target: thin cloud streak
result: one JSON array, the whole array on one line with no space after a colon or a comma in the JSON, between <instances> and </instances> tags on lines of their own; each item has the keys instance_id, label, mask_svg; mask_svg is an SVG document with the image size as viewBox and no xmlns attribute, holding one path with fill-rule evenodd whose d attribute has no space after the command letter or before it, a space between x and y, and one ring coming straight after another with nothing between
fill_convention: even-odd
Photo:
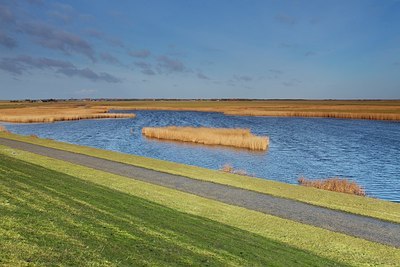
<instances>
[{"instance_id":1,"label":"thin cloud streak","mask_svg":"<svg viewBox=\"0 0 400 267\"><path fill-rule=\"evenodd\" d=\"M120 40L116 38L112 37L109 36L102 32L95 29L88 29L84 32L88 35L93 38L103 41L112 46L121 48L125 47L125 44Z\"/></svg>"},{"instance_id":2,"label":"thin cloud streak","mask_svg":"<svg viewBox=\"0 0 400 267\"><path fill-rule=\"evenodd\" d=\"M198 72L197 75L198 78L201 79L205 80L209 80L210 78L201 72Z\"/></svg>"},{"instance_id":3,"label":"thin cloud streak","mask_svg":"<svg viewBox=\"0 0 400 267\"><path fill-rule=\"evenodd\" d=\"M94 81L102 81L112 83L122 82L120 79L110 74L103 72L97 73L92 70L88 68L81 69L77 68L74 64L66 61L58 60L47 58L35 58L25 55L12 58L6 57L1 59L0 64L0 69L4 71L8 72L14 75L21 75L31 70L40 69L38 70L50 69L55 70L56 73L60 73L65 75L69 77L76 76L88 79Z\"/></svg>"},{"instance_id":4,"label":"thin cloud streak","mask_svg":"<svg viewBox=\"0 0 400 267\"><path fill-rule=\"evenodd\" d=\"M295 18L291 16L283 14L278 14L280 15L275 16L275 20L283 24L289 25L293 25L297 22Z\"/></svg>"},{"instance_id":5,"label":"thin cloud streak","mask_svg":"<svg viewBox=\"0 0 400 267\"><path fill-rule=\"evenodd\" d=\"M104 81L110 83L118 83L122 81L120 79L105 72L97 73L88 68L81 69L73 68L60 68L57 72L57 73L61 73L65 75L70 77L75 76L86 78L93 81Z\"/></svg>"},{"instance_id":6,"label":"thin cloud streak","mask_svg":"<svg viewBox=\"0 0 400 267\"><path fill-rule=\"evenodd\" d=\"M276 75L284 74L283 73L283 71L278 69L271 69L267 70L271 73L272 73Z\"/></svg>"},{"instance_id":7,"label":"thin cloud streak","mask_svg":"<svg viewBox=\"0 0 400 267\"><path fill-rule=\"evenodd\" d=\"M17 47L17 43L15 39L7 35L7 34L0 31L0 45L1 45L7 48L12 49L16 47Z\"/></svg>"},{"instance_id":8,"label":"thin cloud streak","mask_svg":"<svg viewBox=\"0 0 400 267\"><path fill-rule=\"evenodd\" d=\"M109 53L107 52L103 52L99 54L100 58L101 59L105 62L111 64L117 65L121 65L121 62L115 57Z\"/></svg>"},{"instance_id":9,"label":"thin cloud streak","mask_svg":"<svg viewBox=\"0 0 400 267\"><path fill-rule=\"evenodd\" d=\"M160 72L163 73L181 72L183 72L187 70L186 66L180 61L176 59L173 59L167 56L163 55L164 56L160 56L157 58L158 64L159 69L160 67Z\"/></svg>"},{"instance_id":10,"label":"thin cloud streak","mask_svg":"<svg viewBox=\"0 0 400 267\"><path fill-rule=\"evenodd\" d=\"M77 53L86 56L94 62L95 61L94 50L92 46L88 42L77 35L54 27L40 22L29 22L23 24L19 26L19 30L24 33L29 35L36 39L37 43L44 47L51 49L60 51L66 54Z\"/></svg>"},{"instance_id":11,"label":"thin cloud streak","mask_svg":"<svg viewBox=\"0 0 400 267\"><path fill-rule=\"evenodd\" d=\"M14 24L15 22L15 17L13 13L11 11L7 6L0 5L0 21L4 23L10 24Z\"/></svg>"},{"instance_id":12,"label":"thin cloud streak","mask_svg":"<svg viewBox=\"0 0 400 267\"><path fill-rule=\"evenodd\" d=\"M305 54L306 58L307 57L315 56L317 53L318 52L312 51L307 51Z\"/></svg>"},{"instance_id":13,"label":"thin cloud streak","mask_svg":"<svg viewBox=\"0 0 400 267\"><path fill-rule=\"evenodd\" d=\"M154 75L157 73L152 69L152 65L151 64L146 62L141 61L139 62L135 62L135 65L139 68L140 68L142 73L148 75Z\"/></svg>"},{"instance_id":14,"label":"thin cloud streak","mask_svg":"<svg viewBox=\"0 0 400 267\"><path fill-rule=\"evenodd\" d=\"M253 78L247 75L234 75L233 79L237 81L249 82L253 80Z\"/></svg>"},{"instance_id":15,"label":"thin cloud streak","mask_svg":"<svg viewBox=\"0 0 400 267\"><path fill-rule=\"evenodd\" d=\"M143 50L130 51L128 54L133 57L140 58L148 58L151 54L151 52L150 51L146 49L141 49Z\"/></svg>"}]
</instances>

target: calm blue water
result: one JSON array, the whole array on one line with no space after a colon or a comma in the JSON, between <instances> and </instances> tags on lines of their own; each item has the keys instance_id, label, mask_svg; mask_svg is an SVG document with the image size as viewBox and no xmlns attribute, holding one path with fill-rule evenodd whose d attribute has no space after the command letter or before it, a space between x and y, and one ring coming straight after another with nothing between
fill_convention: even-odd
<instances>
[{"instance_id":1,"label":"calm blue water","mask_svg":"<svg viewBox=\"0 0 400 267\"><path fill-rule=\"evenodd\" d=\"M21 134L34 134L44 138L50 138L66 142L172 161L214 169L219 169L228 162L237 169L242 169L255 176L295 184L300 176L311 178L346 177L356 181L365 188L369 196L400 202L400 122L314 118L287 118L227 116L217 113L161 111L134 111L138 116L133 119L101 120L87 120L46 124L19 124L7 125L8 130ZM246 150L151 140L147 139L141 135L141 128L147 126L169 126L167 125L186 126L229 127L250 128L256 135L268 135L270 139L270 146L267 152L253 152Z\"/></svg>"}]
</instances>

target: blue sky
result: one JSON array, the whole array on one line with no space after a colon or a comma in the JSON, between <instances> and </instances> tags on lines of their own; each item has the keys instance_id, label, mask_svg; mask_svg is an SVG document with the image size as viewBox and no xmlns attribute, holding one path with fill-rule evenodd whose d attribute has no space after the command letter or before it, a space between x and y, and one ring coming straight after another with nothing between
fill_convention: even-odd
<instances>
[{"instance_id":1,"label":"blue sky","mask_svg":"<svg viewBox=\"0 0 400 267\"><path fill-rule=\"evenodd\" d=\"M267 98L346 99L400 99L400 1L391 0L303 1L296 0L284 1L217 0L189 1L160 0L126 1L98 1L0 0L0 99L43 98L73 98L96 97L121 98Z\"/></svg>"}]
</instances>

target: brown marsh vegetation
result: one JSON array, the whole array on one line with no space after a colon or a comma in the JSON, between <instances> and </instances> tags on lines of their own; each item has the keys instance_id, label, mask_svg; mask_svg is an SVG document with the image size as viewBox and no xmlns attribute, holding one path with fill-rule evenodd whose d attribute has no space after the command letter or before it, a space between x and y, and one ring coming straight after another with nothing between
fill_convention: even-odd
<instances>
[{"instance_id":1,"label":"brown marsh vegetation","mask_svg":"<svg viewBox=\"0 0 400 267\"><path fill-rule=\"evenodd\" d=\"M224 164L222 168L219 170L227 173L229 173L236 174L246 176L251 176L244 170L236 169L230 164Z\"/></svg>"},{"instance_id":2,"label":"brown marsh vegetation","mask_svg":"<svg viewBox=\"0 0 400 267\"><path fill-rule=\"evenodd\" d=\"M249 110L246 111L240 110L234 111L223 112L227 115L253 116L260 116L283 117L315 117L330 118L353 119L379 120L400 120L400 114L389 114L369 113L365 112L361 113L339 112L315 112L305 111L301 112L297 111L271 111Z\"/></svg>"},{"instance_id":3,"label":"brown marsh vegetation","mask_svg":"<svg viewBox=\"0 0 400 267\"><path fill-rule=\"evenodd\" d=\"M214 128L197 127L180 127L170 126L168 127L146 127L142 129L142 134L147 137L160 139L195 143L209 145L216 145L229 146L241 148L246 148L252 150L266 150L269 144L269 137L264 137L256 136L251 133L249 129Z\"/></svg>"},{"instance_id":4,"label":"brown marsh vegetation","mask_svg":"<svg viewBox=\"0 0 400 267\"><path fill-rule=\"evenodd\" d=\"M145 101L97 102L98 105L110 106L114 109L139 110L158 110L191 111L220 112L228 115L245 116L262 116L285 117L320 117L350 119L385 120L400 120L400 100L266 100L240 101L236 100L222 101L196 100L198 101Z\"/></svg>"},{"instance_id":5,"label":"brown marsh vegetation","mask_svg":"<svg viewBox=\"0 0 400 267\"><path fill-rule=\"evenodd\" d=\"M366 196L364 189L356 183L348 180L347 179L335 178L312 180L302 177L298 179L298 183L303 186L311 187L315 187L315 188L338 192L346 193L351 194L362 196Z\"/></svg>"},{"instance_id":6,"label":"brown marsh vegetation","mask_svg":"<svg viewBox=\"0 0 400 267\"><path fill-rule=\"evenodd\" d=\"M243 100L215 101L208 100L156 101L149 100L145 101L67 101L51 103L31 103L25 102L15 103L0 101L0 121L17 122L50 122L58 120L83 119L96 118L111 118L130 117L135 115L129 114L112 114L106 112L111 109L120 110L158 110L191 111L220 112L227 115L248 116L304 117L319 117L353 119L386 120L400 120L400 100L250 100Z\"/></svg>"},{"instance_id":7,"label":"brown marsh vegetation","mask_svg":"<svg viewBox=\"0 0 400 267\"><path fill-rule=\"evenodd\" d=\"M64 106L60 105L56 106L43 106L31 107L13 108L9 108L0 109L0 121L18 123L49 123L57 121L66 121L86 119L93 119L116 118L131 118L135 116L134 114L126 114L108 113L108 108L92 108L77 106Z\"/></svg>"}]
</instances>

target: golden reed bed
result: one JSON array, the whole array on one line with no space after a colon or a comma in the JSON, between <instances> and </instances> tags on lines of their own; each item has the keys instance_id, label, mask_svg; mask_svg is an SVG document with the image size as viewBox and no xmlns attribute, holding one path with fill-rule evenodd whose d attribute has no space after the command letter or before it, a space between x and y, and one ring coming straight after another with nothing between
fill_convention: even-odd
<instances>
[{"instance_id":1,"label":"golden reed bed","mask_svg":"<svg viewBox=\"0 0 400 267\"><path fill-rule=\"evenodd\" d=\"M331 112L311 112L305 111L307 112L285 111L268 111L246 110L238 110L236 111L228 111L224 112L225 115L248 116L260 116L283 117L311 117L330 118L353 119L379 120L400 120L400 114L368 113Z\"/></svg>"},{"instance_id":2,"label":"golden reed bed","mask_svg":"<svg viewBox=\"0 0 400 267\"><path fill-rule=\"evenodd\" d=\"M168 127L162 127L158 128L150 127L146 127L142 129L142 134L150 138L187 142L209 145L216 145L229 146L254 150L266 150L269 144L269 138L252 135L249 129L214 128L208 128L202 127L198 128L192 127L178 127L170 126Z\"/></svg>"},{"instance_id":3,"label":"golden reed bed","mask_svg":"<svg viewBox=\"0 0 400 267\"><path fill-rule=\"evenodd\" d=\"M217 101L199 100L197 101L64 101L53 103L13 103L4 101L0 101L0 121L15 122L49 122L60 120L94 118L123 118L135 116L130 114L106 115L98 115L106 113L110 110L161 110L186 111L219 112L227 115L246 116L302 117L312 117L373 120L387 120L400 121L400 100L304 100L282 100L238 101L234 100L226 101ZM80 115L77 117L71 117L71 115ZM98 114L88 116L87 114Z\"/></svg>"},{"instance_id":4,"label":"golden reed bed","mask_svg":"<svg viewBox=\"0 0 400 267\"><path fill-rule=\"evenodd\" d=\"M120 110L148 110L181 111L217 112L227 115L236 116L248 116L271 117L303 117L326 118L352 119L373 120L379 120L400 121L400 114L386 113L370 112L366 109L355 110L343 112L341 107L336 107L340 112L322 111L291 111L259 110L255 108L243 108L239 107L226 109L222 108L205 108L201 107L195 108L185 107L181 108L177 107L121 107L115 106L111 109ZM383 108L377 108L378 111Z\"/></svg>"},{"instance_id":5,"label":"golden reed bed","mask_svg":"<svg viewBox=\"0 0 400 267\"><path fill-rule=\"evenodd\" d=\"M66 121L88 119L122 118L132 118L136 116L132 114L107 113L109 109L99 108L75 107L66 107L60 106L58 107L33 107L10 109L0 109L0 121L6 122L19 123L49 123L57 121Z\"/></svg>"},{"instance_id":6,"label":"golden reed bed","mask_svg":"<svg viewBox=\"0 0 400 267\"><path fill-rule=\"evenodd\" d=\"M141 101L107 102L95 103L101 106L114 109L135 110L158 110L189 111L220 112L227 115L244 116L262 116L285 117L312 117L331 118L354 119L377 120L396 120L400 121L400 100L300 100L296 101L292 100L282 100L238 101L233 100L227 101L211 101L203 100L201 101Z\"/></svg>"},{"instance_id":7,"label":"golden reed bed","mask_svg":"<svg viewBox=\"0 0 400 267\"><path fill-rule=\"evenodd\" d=\"M98 115L106 113L110 110L157 110L190 111L217 112L223 113L227 115L246 116L303 117L311 117L376 120L387 120L400 121L400 100L264 100L242 101L233 100L225 101L211 101L207 100L185 101L149 101L63 101L52 103L30 103L25 102L13 103L5 101L0 101L0 121L17 122L41 122L72 119L130 117L135 115L128 114L108 115ZM80 115L77 117L71 117L71 115ZM87 114L98 114L88 116Z\"/></svg>"}]
</instances>

